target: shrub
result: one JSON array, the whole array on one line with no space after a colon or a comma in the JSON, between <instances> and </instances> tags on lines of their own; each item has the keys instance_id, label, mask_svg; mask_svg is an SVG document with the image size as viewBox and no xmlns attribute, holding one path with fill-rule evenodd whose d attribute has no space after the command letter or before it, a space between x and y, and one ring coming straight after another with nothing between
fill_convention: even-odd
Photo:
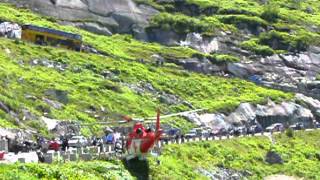
<instances>
[{"instance_id":1,"label":"shrub","mask_svg":"<svg viewBox=\"0 0 320 180\"><path fill-rule=\"evenodd\" d=\"M215 54L208 56L210 60L214 63L229 62L239 62L240 60L240 58L232 55L224 54Z\"/></svg>"},{"instance_id":2,"label":"shrub","mask_svg":"<svg viewBox=\"0 0 320 180\"><path fill-rule=\"evenodd\" d=\"M165 30L169 30L169 28L177 32L177 33L184 34L192 32L208 32L213 31L214 27L211 25L201 20L181 14L174 14L174 15L167 13L160 13L152 18L150 25L150 28L160 28Z\"/></svg>"},{"instance_id":3,"label":"shrub","mask_svg":"<svg viewBox=\"0 0 320 180\"><path fill-rule=\"evenodd\" d=\"M265 27L269 24L267 22L259 17L254 16L242 15L222 15L224 16L220 16L219 19L221 22L229 24L234 24L239 25L240 23L244 23L252 27L256 27L261 26Z\"/></svg>"},{"instance_id":4,"label":"shrub","mask_svg":"<svg viewBox=\"0 0 320 180\"><path fill-rule=\"evenodd\" d=\"M264 33L262 33L259 38L259 42L262 44L268 45L274 49L277 50L301 51L305 51L309 46L311 43L313 39L318 38L318 36L314 36L314 35L305 31L300 31L295 34L290 34L286 32L281 32L274 30Z\"/></svg>"},{"instance_id":5,"label":"shrub","mask_svg":"<svg viewBox=\"0 0 320 180\"><path fill-rule=\"evenodd\" d=\"M271 3L267 5L266 5L262 14L261 13L261 18L267 21L272 22L276 22L279 17L279 13L280 11L279 7Z\"/></svg>"},{"instance_id":6,"label":"shrub","mask_svg":"<svg viewBox=\"0 0 320 180\"><path fill-rule=\"evenodd\" d=\"M285 133L287 136L287 137L292 138L294 137L294 130L292 128L288 128Z\"/></svg>"},{"instance_id":7,"label":"shrub","mask_svg":"<svg viewBox=\"0 0 320 180\"><path fill-rule=\"evenodd\" d=\"M244 49L248 50L255 53L259 55L266 56L270 56L274 54L275 53L273 49L268 46L259 44L258 41L258 39L250 39L252 40L245 41L240 44L240 47Z\"/></svg>"}]
</instances>

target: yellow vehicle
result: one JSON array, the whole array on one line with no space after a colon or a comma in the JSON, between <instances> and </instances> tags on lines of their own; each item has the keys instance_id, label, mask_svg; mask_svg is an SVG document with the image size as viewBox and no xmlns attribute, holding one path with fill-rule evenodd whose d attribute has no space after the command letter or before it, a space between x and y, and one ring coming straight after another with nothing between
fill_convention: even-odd
<instances>
[{"instance_id":1,"label":"yellow vehicle","mask_svg":"<svg viewBox=\"0 0 320 180\"><path fill-rule=\"evenodd\" d=\"M80 35L66 32L53 29L47 28L31 25L23 25L22 28L22 34L21 39L27 41L35 43L41 45L48 45L52 46L61 47L68 49L79 51L81 51L82 41L82 36Z\"/></svg>"}]
</instances>

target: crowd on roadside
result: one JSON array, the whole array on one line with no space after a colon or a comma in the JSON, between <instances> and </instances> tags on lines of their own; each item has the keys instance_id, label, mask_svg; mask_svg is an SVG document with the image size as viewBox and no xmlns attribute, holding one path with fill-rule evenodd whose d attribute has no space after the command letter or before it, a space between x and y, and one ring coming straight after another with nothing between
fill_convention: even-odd
<instances>
[{"instance_id":1,"label":"crowd on roadside","mask_svg":"<svg viewBox=\"0 0 320 180\"><path fill-rule=\"evenodd\" d=\"M205 127L201 128L194 128L190 130L190 131L186 133L182 133L177 129L173 129L169 131L165 131L166 133L162 136L162 140L167 141L167 140L178 139L182 139L200 137L205 137L203 138L209 137L230 136L250 135L258 133L266 132L270 132L271 133L276 132L285 131L286 129L301 130L308 128L320 128L320 123L317 121L313 121L311 125L307 126L304 123L300 122L295 123L291 125L280 123L275 123L265 128L263 128L260 124L256 123L255 123L250 126L234 126L226 128L224 127L213 129Z\"/></svg>"},{"instance_id":2,"label":"crowd on roadside","mask_svg":"<svg viewBox=\"0 0 320 180\"><path fill-rule=\"evenodd\" d=\"M103 148L103 146L108 144L112 146L115 150L119 150L123 148L123 139L119 132L108 132L101 137L93 136L89 138L79 135L72 134L68 134L55 138L48 139L44 137L39 135L35 137L35 141L25 139L18 134L13 138L10 138L7 136L0 137L0 139L7 142L7 147L8 152L13 152L16 154L20 152L27 152L36 151L40 152L45 153L50 150L59 151L66 151L70 148L78 148L90 146L98 146Z\"/></svg>"},{"instance_id":3,"label":"crowd on roadside","mask_svg":"<svg viewBox=\"0 0 320 180\"><path fill-rule=\"evenodd\" d=\"M0 140L5 140L8 144L8 152L14 152L14 153L35 151L45 153L50 150L59 151L66 151L70 148L78 148L91 146L96 146L101 148L101 151L105 145L111 145L113 149L117 152L123 152L125 143L125 134L109 130L101 137L93 136L89 138L79 135L72 134L68 134L61 136L57 138L47 139L41 136L37 136L35 141L27 140L23 139L21 134L17 133L15 138L12 139L6 136L0 137ZM180 129L176 128L166 129L160 140L166 141L171 140L185 139L197 137L201 137L205 138L207 137L232 136L248 135L257 133L266 132L272 132L283 131L288 128L296 130L301 130L306 128L303 123L298 122L290 126L286 126L280 123L273 124L266 128L262 128L262 126L255 124L249 127L241 126L235 127L214 129L206 128L195 128L186 133L182 133ZM313 124L313 128L320 128L320 123L314 120Z\"/></svg>"}]
</instances>

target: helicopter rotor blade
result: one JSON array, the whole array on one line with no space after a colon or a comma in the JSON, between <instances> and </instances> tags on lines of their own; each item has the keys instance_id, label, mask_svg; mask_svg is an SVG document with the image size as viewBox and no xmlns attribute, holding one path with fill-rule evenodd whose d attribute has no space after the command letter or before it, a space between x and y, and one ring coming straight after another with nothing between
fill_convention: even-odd
<instances>
[{"instance_id":1,"label":"helicopter rotor blade","mask_svg":"<svg viewBox=\"0 0 320 180\"><path fill-rule=\"evenodd\" d=\"M129 120L127 116L123 116L125 120L115 121L104 122L86 123L81 123L80 126L84 126L101 125L105 125L122 124L127 124L141 122L148 123L152 123L156 122L157 117L139 118L130 118ZM197 109L195 110L187 111L176 113L160 116L160 119L166 119L172 117L178 116L182 116L186 114L203 111L208 109Z\"/></svg>"},{"instance_id":2,"label":"helicopter rotor blade","mask_svg":"<svg viewBox=\"0 0 320 180\"><path fill-rule=\"evenodd\" d=\"M176 113L166 115L160 116L160 119L166 119L172 117L178 116L182 116L186 114L197 112L203 111L208 109L197 109L195 110L187 111ZM147 118L139 118L136 120L143 120L143 122L155 122L157 118L158 117L151 117Z\"/></svg>"}]
</instances>

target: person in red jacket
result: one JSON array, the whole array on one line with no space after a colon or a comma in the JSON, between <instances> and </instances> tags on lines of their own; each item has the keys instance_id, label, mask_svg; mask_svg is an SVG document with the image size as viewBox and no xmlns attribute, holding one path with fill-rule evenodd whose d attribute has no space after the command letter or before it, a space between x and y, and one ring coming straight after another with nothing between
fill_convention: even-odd
<instances>
[{"instance_id":1,"label":"person in red jacket","mask_svg":"<svg viewBox=\"0 0 320 180\"><path fill-rule=\"evenodd\" d=\"M49 148L50 150L59 151L60 147L60 144L53 138L49 143Z\"/></svg>"}]
</instances>

